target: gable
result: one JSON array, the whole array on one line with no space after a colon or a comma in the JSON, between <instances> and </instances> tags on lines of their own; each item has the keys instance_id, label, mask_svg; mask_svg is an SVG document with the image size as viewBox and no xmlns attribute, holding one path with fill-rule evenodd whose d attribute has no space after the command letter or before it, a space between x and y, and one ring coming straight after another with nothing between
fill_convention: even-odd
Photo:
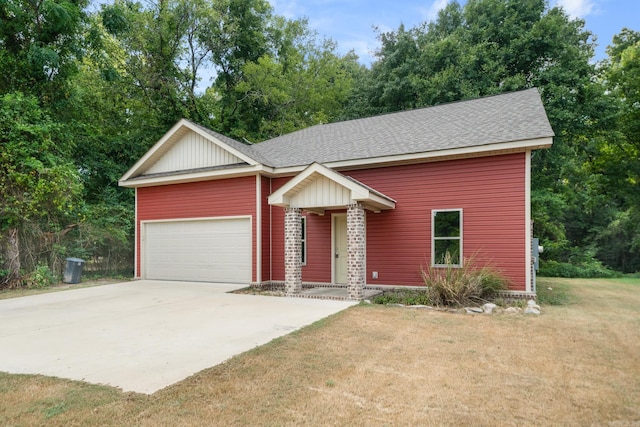
<instances>
[{"instance_id":1,"label":"gable","mask_svg":"<svg viewBox=\"0 0 640 427\"><path fill-rule=\"evenodd\" d=\"M142 172L142 175L172 172L239 164L245 163L244 161L219 145L215 144L209 139L193 131L189 131L176 142L172 146L166 153Z\"/></svg>"},{"instance_id":2,"label":"gable","mask_svg":"<svg viewBox=\"0 0 640 427\"><path fill-rule=\"evenodd\" d=\"M178 122L133 166L120 178L119 185L127 187L135 187L173 183L198 181L213 176L233 174L239 175L246 174L252 174L261 167L261 163L252 156L250 147L197 125L183 118Z\"/></svg>"},{"instance_id":3,"label":"gable","mask_svg":"<svg viewBox=\"0 0 640 427\"><path fill-rule=\"evenodd\" d=\"M333 209L343 207L355 202L360 202L367 209L377 212L383 210L395 208L395 201L355 180L341 174L317 163L313 163L283 186L270 195L268 199L269 204L284 207L295 207L322 214L325 209Z\"/></svg>"},{"instance_id":4,"label":"gable","mask_svg":"<svg viewBox=\"0 0 640 427\"><path fill-rule=\"evenodd\" d=\"M313 178L310 180L296 192L292 192L289 196L289 202L291 206L302 208L312 208L321 206L328 209L335 208L347 205L352 202L351 195L351 189L341 185L325 176L318 174L314 174Z\"/></svg>"}]
</instances>

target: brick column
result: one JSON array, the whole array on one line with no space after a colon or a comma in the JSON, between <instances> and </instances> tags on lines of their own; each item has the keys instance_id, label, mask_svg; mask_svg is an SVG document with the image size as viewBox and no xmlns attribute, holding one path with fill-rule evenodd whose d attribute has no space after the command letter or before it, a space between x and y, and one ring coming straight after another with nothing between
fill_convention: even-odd
<instances>
[{"instance_id":1,"label":"brick column","mask_svg":"<svg viewBox=\"0 0 640 427\"><path fill-rule=\"evenodd\" d=\"M289 295L300 293L302 289L301 250L302 252L301 241L302 236L301 213L301 209L297 208L286 208L285 211L285 276L285 286L286 294Z\"/></svg>"},{"instance_id":2,"label":"brick column","mask_svg":"<svg viewBox=\"0 0 640 427\"><path fill-rule=\"evenodd\" d=\"M356 203L348 205L347 216L347 249L348 253L347 266L347 275L348 295L349 299L354 299L361 300L364 296L364 288L366 276L365 265L365 212L361 204Z\"/></svg>"}]
</instances>

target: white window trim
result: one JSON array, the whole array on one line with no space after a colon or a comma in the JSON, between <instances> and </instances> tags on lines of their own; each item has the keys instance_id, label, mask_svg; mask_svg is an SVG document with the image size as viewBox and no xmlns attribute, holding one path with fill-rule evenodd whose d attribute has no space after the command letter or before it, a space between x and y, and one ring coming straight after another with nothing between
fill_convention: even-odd
<instances>
[{"instance_id":1,"label":"white window trim","mask_svg":"<svg viewBox=\"0 0 640 427\"><path fill-rule=\"evenodd\" d=\"M301 265L306 267L307 263L307 253L308 255L307 248L307 237L308 239L307 230L307 219L306 215L301 217L302 235L301 239L302 251L302 256Z\"/></svg>"},{"instance_id":2,"label":"white window trim","mask_svg":"<svg viewBox=\"0 0 640 427\"><path fill-rule=\"evenodd\" d=\"M462 267L464 258L463 255L463 234L464 236L463 227L464 222L463 219L463 208L456 208L454 209L432 209L431 214L431 267L453 267L458 268ZM454 237L440 238L437 239L444 240L451 240L458 239L460 242L460 251L459 258L460 262L457 264L435 264L435 243L436 239L435 234L435 219L438 212L460 212L460 236L457 238Z\"/></svg>"}]
</instances>

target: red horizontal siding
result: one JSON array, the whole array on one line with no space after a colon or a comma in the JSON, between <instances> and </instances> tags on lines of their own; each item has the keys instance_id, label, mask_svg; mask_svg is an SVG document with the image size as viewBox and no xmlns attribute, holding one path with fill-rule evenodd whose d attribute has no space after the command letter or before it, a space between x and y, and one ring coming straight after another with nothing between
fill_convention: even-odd
<instances>
[{"instance_id":1,"label":"red horizontal siding","mask_svg":"<svg viewBox=\"0 0 640 427\"><path fill-rule=\"evenodd\" d=\"M525 239L528 228L525 223L525 153L507 155L346 172L344 173L396 200L396 209L375 214L367 211L367 283L418 285L422 283L420 276L421 267L431 265L431 212L435 209L463 208L463 249L465 257L475 256L478 263L487 263L502 271L510 280L512 290L526 290ZM372 279L372 271L378 271L378 279Z\"/></svg>"},{"instance_id":2,"label":"red horizontal siding","mask_svg":"<svg viewBox=\"0 0 640 427\"><path fill-rule=\"evenodd\" d=\"M396 200L396 209L382 212L378 214L367 212L367 280L369 284L422 285L420 269L431 264L431 212L435 209L463 208L463 249L465 257L475 256L477 262L489 264L500 270L510 279L512 290L526 290L525 239L528 228L525 224L525 153L354 171L344 173ZM303 267L303 282L331 282L331 211L323 216L309 214L307 222L307 265ZM284 280L284 209L271 206L271 262L272 280ZM275 191L291 178L279 178L271 180L271 190ZM378 272L378 279L372 279L373 270Z\"/></svg>"},{"instance_id":3,"label":"red horizontal siding","mask_svg":"<svg viewBox=\"0 0 640 427\"><path fill-rule=\"evenodd\" d=\"M331 272L331 263L332 257L331 250L332 232L331 217L331 212L327 212L324 216L320 216L313 214L307 214L307 263L302 270L302 275L303 281L329 283L332 281Z\"/></svg>"},{"instance_id":4,"label":"red horizontal siding","mask_svg":"<svg viewBox=\"0 0 640 427\"><path fill-rule=\"evenodd\" d=\"M140 230L140 222L148 220L164 220L209 217L240 216L252 216L252 258L253 270L252 277L256 276L256 177L242 177L239 178L137 188L137 229ZM140 273L140 241L138 232L137 244L137 272Z\"/></svg>"},{"instance_id":5,"label":"red horizontal siding","mask_svg":"<svg viewBox=\"0 0 640 427\"><path fill-rule=\"evenodd\" d=\"M284 257L284 208L271 205L270 210L271 220L270 218L271 230L270 236L271 242L270 252L271 256L271 280L276 281L281 281L285 280ZM271 179L271 190L274 192L292 178L278 178L276 179Z\"/></svg>"},{"instance_id":6,"label":"red horizontal siding","mask_svg":"<svg viewBox=\"0 0 640 427\"><path fill-rule=\"evenodd\" d=\"M262 267L261 278L258 280L267 281L271 280L271 251L270 249L271 245L270 241L271 231L271 211L272 207L268 204L268 197L271 193L271 179L262 176L261 181L262 201L261 205L262 217Z\"/></svg>"}]
</instances>

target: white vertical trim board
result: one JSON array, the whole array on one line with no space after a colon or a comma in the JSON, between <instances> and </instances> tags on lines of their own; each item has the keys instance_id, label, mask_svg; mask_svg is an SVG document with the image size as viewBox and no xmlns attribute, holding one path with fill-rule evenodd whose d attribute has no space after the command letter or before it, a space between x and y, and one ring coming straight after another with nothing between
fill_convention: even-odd
<instances>
[{"instance_id":1,"label":"white vertical trim board","mask_svg":"<svg viewBox=\"0 0 640 427\"><path fill-rule=\"evenodd\" d=\"M273 280L273 206L269 204L269 281ZM269 177L269 194L271 195L273 191L272 179Z\"/></svg>"},{"instance_id":2,"label":"white vertical trim board","mask_svg":"<svg viewBox=\"0 0 640 427\"><path fill-rule=\"evenodd\" d=\"M525 154L525 231L525 270L526 292L532 292L532 277L531 264L532 260L531 255L532 240L531 231L531 150L527 150Z\"/></svg>"},{"instance_id":3,"label":"white vertical trim board","mask_svg":"<svg viewBox=\"0 0 640 427\"><path fill-rule=\"evenodd\" d=\"M138 267L140 260L140 266L142 262L139 258L140 254L138 249L138 245L142 246L142 241L138 239L141 238L139 229L142 225L138 223L138 188L135 188L134 199L134 225L135 223L134 232L134 242L135 240L134 249L134 278L141 278L140 269Z\"/></svg>"},{"instance_id":4,"label":"white vertical trim board","mask_svg":"<svg viewBox=\"0 0 640 427\"><path fill-rule=\"evenodd\" d=\"M256 173L256 275L255 282L259 284L262 282L262 262L261 258L262 250L261 246L262 244L262 206L261 202L262 200L261 187L262 189L261 180L261 175Z\"/></svg>"}]
</instances>

